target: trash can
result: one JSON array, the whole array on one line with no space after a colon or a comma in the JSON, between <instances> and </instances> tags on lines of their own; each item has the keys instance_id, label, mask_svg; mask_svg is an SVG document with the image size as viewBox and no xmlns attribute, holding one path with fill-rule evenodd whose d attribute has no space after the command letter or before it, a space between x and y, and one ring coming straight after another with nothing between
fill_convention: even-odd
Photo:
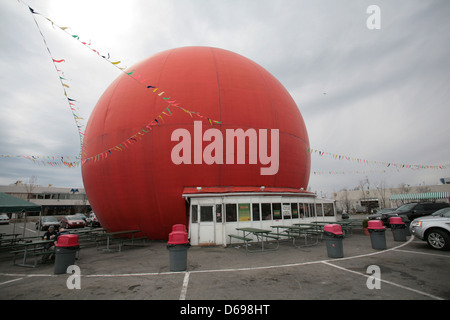
<instances>
[{"instance_id":1,"label":"trash can","mask_svg":"<svg viewBox=\"0 0 450 320\"><path fill-rule=\"evenodd\" d=\"M406 241L406 226L404 222L402 221L401 217L391 217L390 220L390 224L394 239L394 241L402 242Z\"/></svg>"},{"instance_id":2,"label":"trash can","mask_svg":"<svg viewBox=\"0 0 450 320\"><path fill-rule=\"evenodd\" d=\"M188 235L186 231L185 225L175 225L172 227L172 231L169 235L169 240L167 246L168 251L169 249L170 270L175 272L180 271L185 271L187 268L187 252L190 246L188 239Z\"/></svg>"},{"instance_id":3,"label":"trash can","mask_svg":"<svg viewBox=\"0 0 450 320\"><path fill-rule=\"evenodd\" d=\"M54 274L64 274L67 272L67 268L71 265L75 265L76 254L79 249L78 236L79 235L69 234L59 236L55 245L55 257Z\"/></svg>"},{"instance_id":4,"label":"trash can","mask_svg":"<svg viewBox=\"0 0 450 320\"><path fill-rule=\"evenodd\" d=\"M382 250L386 249L386 243L385 232L386 228L384 226L382 221L380 220L372 220L368 222L368 228L370 235L372 247L373 249Z\"/></svg>"},{"instance_id":5,"label":"trash can","mask_svg":"<svg viewBox=\"0 0 450 320\"><path fill-rule=\"evenodd\" d=\"M326 245L327 249L328 257L333 258L343 258L343 235L341 226L337 224L329 224L324 226L324 237L326 241Z\"/></svg>"}]
</instances>

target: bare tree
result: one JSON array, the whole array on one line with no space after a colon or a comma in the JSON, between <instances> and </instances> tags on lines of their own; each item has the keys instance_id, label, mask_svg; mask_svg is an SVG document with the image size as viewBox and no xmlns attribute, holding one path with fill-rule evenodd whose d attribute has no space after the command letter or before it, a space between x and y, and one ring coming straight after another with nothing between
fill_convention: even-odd
<instances>
[{"instance_id":1,"label":"bare tree","mask_svg":"<svg viewBox=\"0 0 450 320\"><path fill-rule=\"evenodd\" d=\"M28 183L24 185L25 188L27 192L27 201L30 201L31 196L33 191L37 185L37 177L34 175L33 175L28 179Z\"/></svg>"}]
</instances>

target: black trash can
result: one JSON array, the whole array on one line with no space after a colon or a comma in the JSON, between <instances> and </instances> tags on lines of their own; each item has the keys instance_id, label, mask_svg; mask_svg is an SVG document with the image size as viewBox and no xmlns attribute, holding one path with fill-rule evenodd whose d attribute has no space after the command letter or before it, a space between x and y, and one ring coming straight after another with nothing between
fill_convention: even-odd
<instances>
[{"instance_id":1,"label":"black trash can","mask_svg":"<svg viewBox=\"0 0 450 320\"><path fill-rule=\"evenodd\" d=\"M174 272L183 271L187 270L187 252L190 246L187 233L184 231L180 231L184 229L179 227L181 225L174 225L172 229L173 230L169 235L169 240L167 246L169 252L170 266L170 271Z\"/></svg>"},{"instance_id":2,"label":"black trash can","mask_svg":"<svg viewBox=\"0 0 450 320\"><path fill-rule=\"evenodd\" d=\"M373 249L382 250L386 249L387 248L386 243L385 232L386 228L384 226L382 221L378 220L372 220L368 222L368 227L370 235L372 247Z\"/></svg>"},{"instance_id":3,"label":"black trash can","mask_svg":"<svg viewBox=\"0 0 450 320\"><path fill-rule=\"evenodd\" d=\"M343 235L341 226L337 224L330 224L324 226L324 239L326 240L326 244L328 257L333 258L341 258L344 256L343 251Z\"/></svg>"},{"instance_id":4,"label":"black trash can","mask_svg":"<svg viewBox=\"0 0 450 320\"><path fill-rule=\"evenodd\" d=\"M79 250L78 235L68 234L64 235L59 236L55 245L55 257L54 274L63 274L67 273L67 268L71 265L75 265L76 255L77 251Z\"/></svg>"},{"instance_id":5,"label":"black trash can","mask_svg":"<svg viewBox=\"0 0 450 320\"><path fill-rule=\"evenodd\" d=\"M394 239L394 241L400 242L404 242L407 240L406 237L406 226L404 222L402 221L401 217L391 217L390 220L390 224Z\"/></svg>"}]
</instances>

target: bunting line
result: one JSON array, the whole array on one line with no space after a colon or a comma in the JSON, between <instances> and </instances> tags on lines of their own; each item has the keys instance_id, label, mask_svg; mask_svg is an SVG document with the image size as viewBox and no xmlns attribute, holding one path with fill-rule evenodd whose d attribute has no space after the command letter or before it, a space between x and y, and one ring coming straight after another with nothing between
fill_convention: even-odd
<instances>
[{"instance_id":1,"label":"bunting line","mask_svg":"<svg viewBox=\"0 0 450 320\"><path fill-rule=\"evenodd\" d=\"M122 151L141 140L144 135L152 131L154 126L159 126L164 122L164 118L173 116L171 108L176 108L181 110L188 114L191 118L197 117L210 123L210 125L223 123L220 121L214 120L199 113L182 107L179 103L162 89L146 83L148 81L134 70L126 70L127 66L122 66L122 60L111 60L111 53L102 54L91 46L91 41L87 42L81 40L79 35L70 33L71 28L57 25L54 21L37 12L32 8L19 0L20 2L28 7L39 30L52 60L54 66L58 73L61 84L77 125L80 136L81 154L81 158L76 159L73 163L78 163L82 165L91 160L96 161L106 159L111 155L113 151ZM39 15L51 23L53 27L57 27L71 38L76 40L96 54L107 61L113 66L117 68L141 85L145 87L149 92L157 95L167 103L167 107L150 122L128 138L115 146L104 151L94 156L88 157L83 153L84 149L84 143L83 138L84 134L78 121L84 119L75 113L75 100L69 97L65 88L71 88L65 83L66 79L60 75L61 70L59 70L56 64L64 63L66 59L54 59L34 15ZM414 170L429 169L441 170L450 168L450 164L434 165L407 164L369 160L345 155L332 153L315 149L307 148L307 153L331 158L335 160L345 160L351 162L368 165L377 165L392 169L410 169ZM31 156L18 156L0 155L0 158L7 158L20 157L35 161L49 161L49 159L44 160ZM313 174L345 174L345 171L312 171ZM371 171L360 170L350 171L357 174L363 174ZM61 157L61 163L64 163L64 157Z\"/></svg>"},{"instance_id":2,"label":"bunting line","mask_svg":"<svg viewBox=\"0 0 450 320\"><path fill-rule=\"evenodd\" d=\"M136 70L126 71L126 67L121 65L121 60L114 61L110 60L110 53L106 55L102 54L91 46L91 42L88 43L81 40L79 35L72 34L68 31L71 27L61 27L52 20L46 17L27 5L31 13L35 15L39 15L51 23L53 27L57 27L72 38L76 40L99 56L107 61L113 66L117 68L147 89L152 93L156 94L169 105L160 114L155 117L153 121L149 123L139 131L123 142L94 156L86 158L82 161L82 165L90 160L106 159L112 150L117 151L121 151L131 143L137 142L144 134L149 133L145 129L151 130L151 127L155 125L160 125L160 122L164 122L163 114L165 117L173 116L169 108L174 107L182 110L190 115L191 117L196 116L201 119L206 120L212 125L215 124L222 124L222 122L202 115L198 112L186 109L170 96L166 96L166 92L161 89L150 84L146 84L147 80L145 78L141 80L142 75L136 74ZM83 144L83 140L81 140L81 155L86 157L85 148ZM53 59L54 63L58 63L63 62L64 59L60 60ZM67 84L64 84L60 78L64 91L64 87L68 88ZM75 115L74 115L76 121L81 118ZM77 127L80 128L77 122Z\"/></svg>"},{"instance_id":3,"label":"bunting line","mask_svg":"<svg viewBox=\"0 0 450 320\"><path fill-rule=\"evenodd\" d=\"M425 169L450 169L450 164L429 165L421 164L411 164L377 161L373 160L369 160L341 154L331 153L330 152L317 150L318 149L307 148L306 151L307 153L317 155L321 157L327 157L333 159L333 160L344 161L368 165L375 165L382 166L387 168L408 169L416 170Z\"/></svg>"},{"instance_id":4,"label":"bunting line","mask_svg":"<svg viewBox=\"0 0 450 320\"><path fill-rule=\"evenodd\" d=\"M30 160L35 164L39 165L55 167L60 167L64 166L69 168L80 167L81 163L81 156L43 156L11 155L6 155L0 154L0 159L4 158L5 159L15 159L17 158Z\"/></svg>"},{"instance_id":5,"label":"bunting line","mask_svg":"<svg viewBox=\"0 0 450 320\"><path fill-rule=\"evenodd\" d=\"M49 55L52 60L53 65L58 75L64 94L66 98L73 117L78 130L80 145L81 149L83 145L83 140L84 134L83 129L84 125L78 120L83 120L83 118L77 115L75 112L76 111L74 102L76 102L76 100L70 98L66 89L71 87L63 81L69 81L63 77L64 73L62 70L58 69L57 64L65 63L65 59L55 59L47 43L45 36L44 36L40 27L37 21L34 16L34 14L39 14L35 10L28 6L34 21L45 45Z\"/></svg>"}]
</instances>

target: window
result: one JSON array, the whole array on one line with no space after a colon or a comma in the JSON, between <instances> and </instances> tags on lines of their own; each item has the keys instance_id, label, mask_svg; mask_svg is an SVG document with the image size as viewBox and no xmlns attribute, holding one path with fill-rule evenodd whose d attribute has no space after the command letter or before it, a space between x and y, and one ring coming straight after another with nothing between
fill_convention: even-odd
<instances>
[{"instance_id":1,"label":"window","mask_svg":"<svg viewBox=\"0 0 450 320\"><path fill-rule=\"evenodd\" d=\"M325 203L323 204L324 216L334 216L333 204L331 203Z\"/></svg>"},{"instance_id":2,"label":"window","mask_svg":"<svg viewBox=\"0 0 450 320\"><path fill-rule=\"evenodd\" d=\"M246 203L247 204L238 204L239 214L239 221L251 221L250 212L250 204Z\"/></svg>"},{"instance_id":3,"label":"window","mask_svg":"<svg viewBox=\"0 0 450 320\"><path fill-rule=\"evenodd\" d=\"M236 204L226 204L226 222L236 222L237 220L237 213Z\"/></svg>"},{"instance_id":4,"label":"window","mask_svg":"<svg viewBox=\"0 0 450 320\"><path fill-rule=\"evenodd\" d=\"M305 204L305 207L306 217L313 217L315 216L314 205L315 204Z\"/></svg>"},{"instance_id":5,"label":"window","mask_svg":"<svg viewBox=\"0 0 450 320\"><path fill-rule=\"evenodd\" d=\"M282 207L282 211L283 219L291 219L292 214L291 213L291 205L288 203L283 203Z\"/></svg>"},{"instance_id":6,"label":"window","mask_svg":"<svg viewBox=\"0 0 450 320\"><path fill-rule=\"evenodd\" d=\"M216 204L216 222L222 222L222 205L220 204Z\"/></svg>"},{"instance_id":7,"label":"window","mask_svg":"<svg viewBox=\"0 0 450 320\"><path fill-rule=\"evenodd\" d=\"M192 205L191 219L192 223L197 223L198 221L198 206L196 205Z\"/></svg>"},{"instance_id":8,"label":"window","mask_svg":"<svg viewBox=\"0 0 450 320\"><path fill-rule=\"evenodd\" d=\"M259 221L261 220L260 216L259 203L253 203L252 205L253 221Z\"/></svg>"},{"instance_id":9,"label":"window","mask_svg":"<svg viewBox=\"0 0 450 320\"><path fill-rule=\"evenodd\" d=\"M273 212L273 218L274 220L278 220L281 219L281 203L274 203L272 204Z\"/></svg>"},{"instance_id":10,"label":"window","mask_svg":"<svg viewBox=\"0 0 450 320\"><path fill-rule=\"evenodd\" d=\"M212 222L213 220L213 207L211 206L201 206L200 209L200 221L203 222Z\"/></svg>"},{"instance_id":11,"label":"window","mask_svg":"<svg viewBox=\"0 0 450 320\"><path fill-rule=\"evenodd\" d=\"M292 218L294 219L299 217L298 206L298 204L296 203L291 203Z\"/></svg>"},{"instance_id":12,"label":"window","mask_svg":"<svg viewBox=\"0 0 450 320\"><path fill-rule=\"evenodd\" d=\"M271 204L269 203L262 203L261 206L262 219L265 220L271 220L272 218Z\"/></svg>"},{"instance_id":13,"label":"window","mask_svg":"<svg viewBox=\"0 0 450 320\"><path fill-rule=\"evenodd\" d=\"M301 217L302 219L305 218L306 214L306 205L301 203L299 206L300 219Z\"/></svg>"},{"instance_id":14,"label":"window","mask_svg":"<svg viewBox=\"0 0 450 320\"><path fill-rule=\"evenodd\" d=\"M323 204L318 203L320 204L316 204L316 210L317 216L323 216L322 205Z\"/></svg>"}]
</instances>

